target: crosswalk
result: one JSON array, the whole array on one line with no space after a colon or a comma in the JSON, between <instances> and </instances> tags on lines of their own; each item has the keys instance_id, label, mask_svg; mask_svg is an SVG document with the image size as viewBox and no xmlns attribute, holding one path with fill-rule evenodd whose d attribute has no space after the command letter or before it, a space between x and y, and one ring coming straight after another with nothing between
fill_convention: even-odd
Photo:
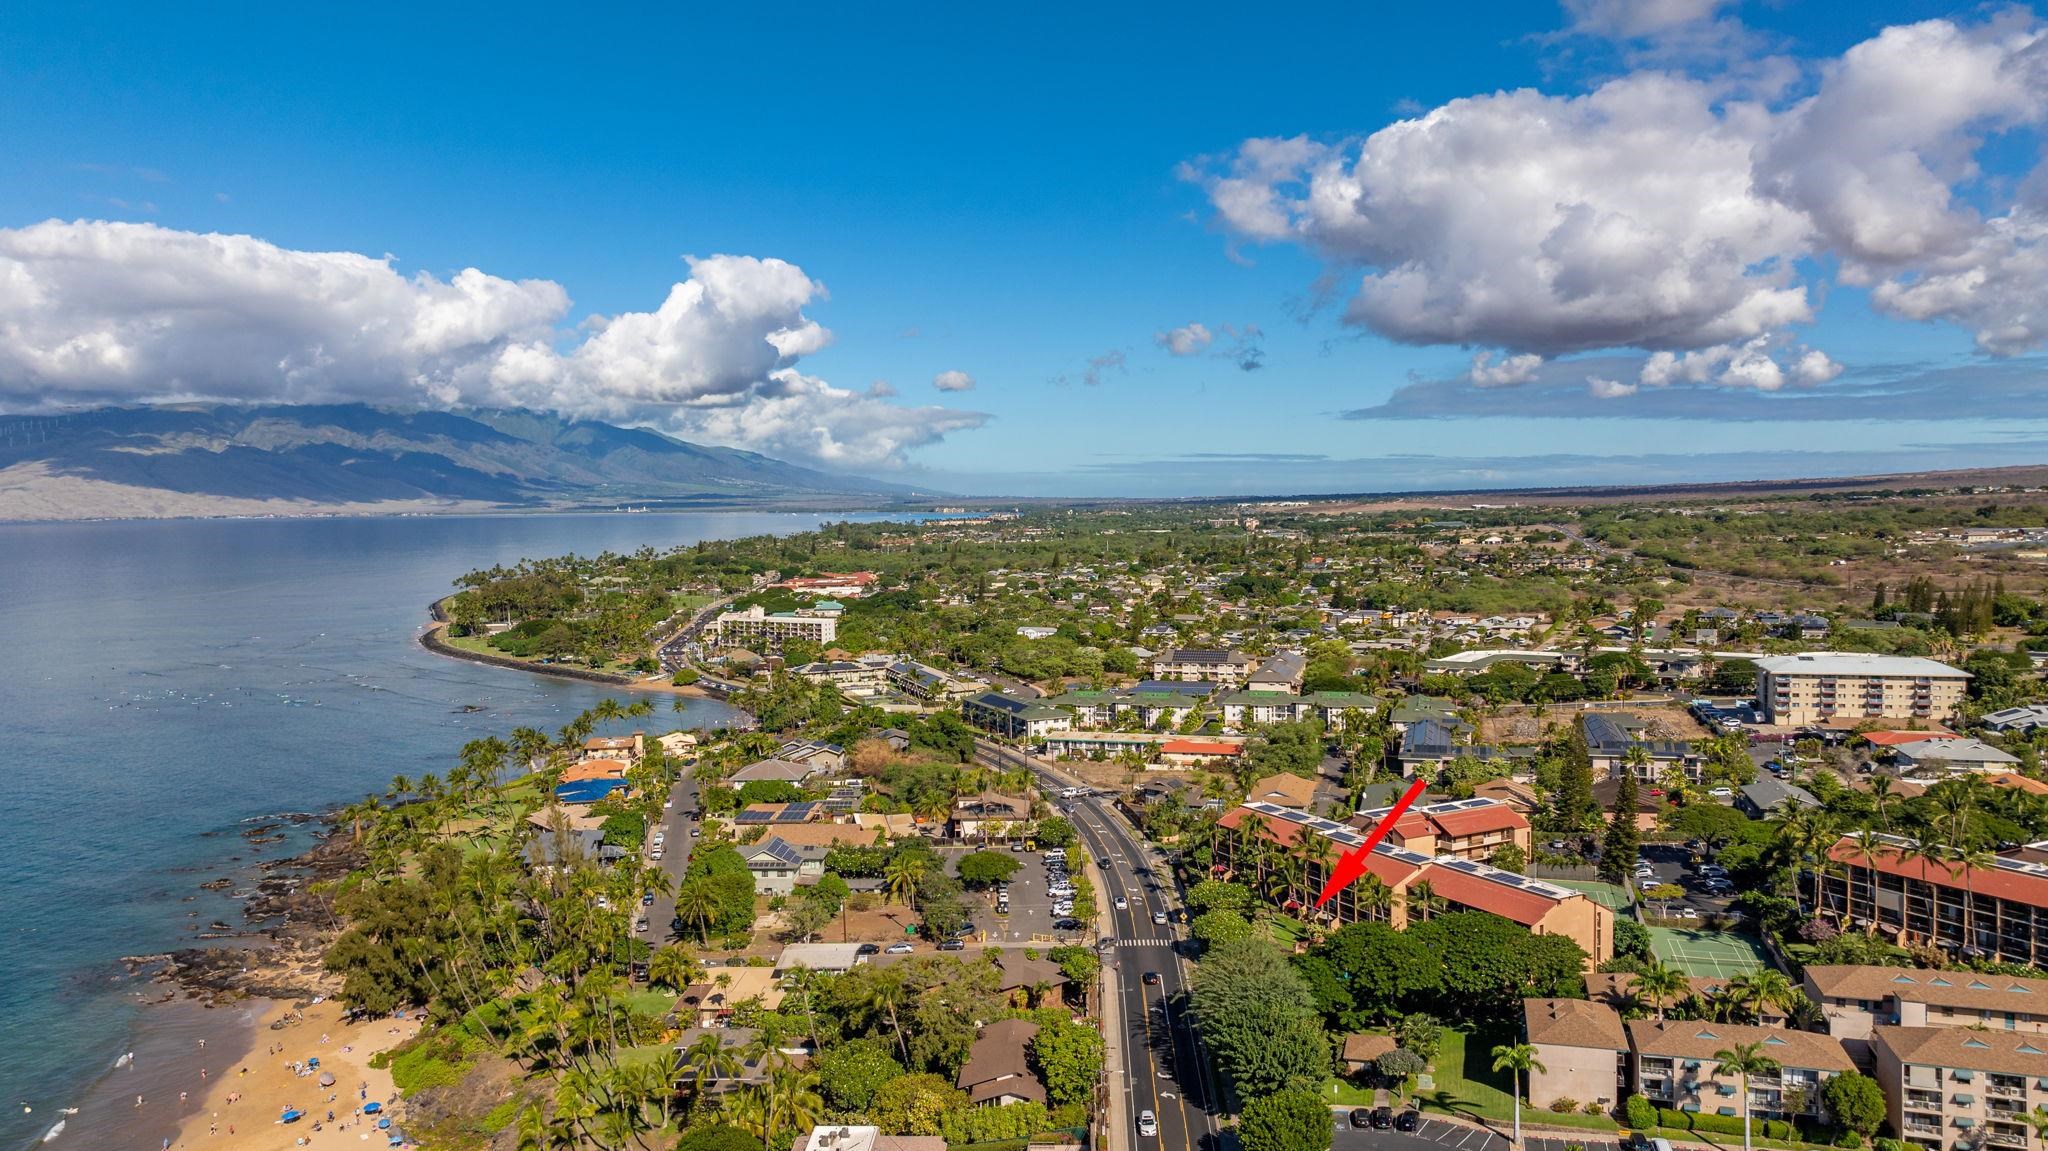
<instances>
[{"instance_id":1,"label":"crosswalk","mask_svg":"<svg viewBox=\"0 0 2048 1151\"><path fill-rule=\"evenodd\" d=\"M1109 938L1101 941L1100 945L1108 945L1118 947L1172 947L1177 941L1173 939L1159 938Z\"/></svg>"}]
</instances>

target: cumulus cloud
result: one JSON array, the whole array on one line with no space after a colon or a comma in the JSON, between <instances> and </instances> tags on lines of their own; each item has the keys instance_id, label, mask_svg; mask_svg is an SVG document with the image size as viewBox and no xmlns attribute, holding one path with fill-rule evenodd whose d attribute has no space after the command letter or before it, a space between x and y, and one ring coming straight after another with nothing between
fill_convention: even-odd
<instances>
[{"instance_id":1,"label":"cumulus cloud","mask_svg":"<svg viewBox=\"0 0 2048 1151\"><path fill-rule=\"evenodd\" d=\"M1587 376L1588 394L1597 399L1609 399L1622 398L1634 395L1638 390L1638 385L1598 376Z\"/></svg>"},{"instance_id":2,"label":"cumulus cloud","mask_svg":"<svg viewBox=\"0 0 2048 1151\"><path fill-rule=\"evenodd\" d=\"M1494 353L1480 353L1473 357L1468 377L1474 385L1484 387L1512 386L1526 383L1535 378L1544 361L1540 355L1526 354L1504 356L1498 364L1493 363Z\"/></svg>"},{"instance_id":3,"label":"cumulus cloud","mask_svg":"<svg viewBox=\"0 0 2048 1151\"><path fill-rule=\"evenodd\" d=\"M933 379L933 386L938 390L946 392L956 392L972 390L976 385L975 379L967 372L955 369L941 372Z\"/></svg>"},{"instance_id":4,"label":"cumulus cloud","mask_svg":"<svg viewBox=\"0 0 2048 1151\"><path fill-rule=\"evenodd\" d=\"M1833 60L1815 62L1803 91L1638 67L1580 94L1514 90L1457 99L1359 138L1260 138L1183 166L1234 242L1299 244L1327 262L1329 282L1351 288L1343 319L1399 342L1501 348L1502 363L1476 366L1472 382L1495 382L1516 356L1560 357L1622 347L1667 355L1655 371L1759 389L1832 380L1832 361L1776 353L1812 315L1825 276L1868 288L1874 306L1902 318L1957 323L1992 355L2012 355L2048 342L2048 219L2048 164L2018 182L1987 175L1979 165L1988 143L2048 126L2048 33L2025 11L1973 21L1938 20L1887 28ZM1623 38L1656 36L1719 19L1725 5L1705 0L1570 0L1574 30Z\"/></svg>"},{"instance_id":5,"label":"cumulus cloud","mask_svg":"<svg viewBox=\"0 0 2048 1151\"><path fill-rule=\"evenodd\" d=\"M358 401L403 405L513 405L656 426L683 435L851 466L894 466L907 450L986 419L978 413L887 405L879 394L839 390L795 371L798 361L828 345L830 333L803 313L825 290L793 263L723 254L689 261L689 273L653 311L590 318L581 341L562 347L569 295L551 280L508 280L469 267L447 278L401 274L387 257L290 250L250 236L189 233L146 224L52 221L0 232L0 401L23 406L200 399L285 402Z\"/></svg>"},{"instance_id":6,"label":"cumulus cloud","mask_svg":"<svg viewBox=\"0 0 2048 1151\"><path fill-rule=\"evenodd\" d=\"M1204 324L1193 322L1184 326L1158 332L1153 339L1172 356L1182 357L1197 355L1207 350L1214 340L1214 335Z\"/></svg>"}]
</instances>

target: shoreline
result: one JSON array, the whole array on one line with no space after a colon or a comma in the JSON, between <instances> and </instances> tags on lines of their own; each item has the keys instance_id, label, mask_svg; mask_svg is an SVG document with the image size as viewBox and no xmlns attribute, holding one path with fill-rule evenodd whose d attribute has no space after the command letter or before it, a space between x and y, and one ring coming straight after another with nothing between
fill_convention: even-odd
<instances>
[{"instance_id":1,"label":"shoreline","mask_svg":"<svg viewBox=\"0 0 2048 1151\"><path fill-rule=\"evenodd\" d=\"M421 647L437 655L503 669L603 685L624 690L714 700L718 698L697 685L679 686L656 678L649 680L632 679L612 674L556 665L537 664L507 656L493 656L453 647L442 636L450 624L443 607L448 596L432 602L429 606L429 622L416 636Z\"/></svg>"}]
</instances>

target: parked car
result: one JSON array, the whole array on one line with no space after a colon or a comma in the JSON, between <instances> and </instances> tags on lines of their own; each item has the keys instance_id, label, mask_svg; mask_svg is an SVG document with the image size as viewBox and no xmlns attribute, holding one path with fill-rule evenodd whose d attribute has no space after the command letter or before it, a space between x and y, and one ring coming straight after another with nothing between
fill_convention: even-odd
<instances>
[{"instance_id":1,"label":"parked car","mask_svg":"<svg viewBox=\"0 0 2048 1151\"><path fill-rule=\"evenodd\" d=\"M942 951L964 951L966 947L965 941L958 938L949 939L939 944L937 950Z\"/></svg>"},{"instance_id":2,"label":"parked car","mask_svg":"<svg viewBox=\"0 0 2048 1151\"><path fill-rule=\"evenodd\" d=\"M1717 787L1710 790L1708 794L1712 797L1718 799L1731 799L1734 795L1733 789L1726 787Z\"/></svg>"},{"instance_id":3,"label":"parked car","mask_svg":"<svg viewBox=\"0 0 2048 1151\"><path fill-rule=\"evenodd\" d=\"M1155 971L1147 971L1143 973L1142 980L1145 985L1158 985L1161 981L1161 976L1159 972Z\"/></svg>"},{"instance_id":4,"label":"parked car","mask_svg":"<svg viewBox=\"0 0 2048 1151\"><path fill-rule=\"evenodd\" d=\"M1082 921L1070 917L1055 920L1052 925L1055 930L1066 931L1078 931L1084 928Z\"/></svg>"},{"instance_id":5,"label":"parked car","mask_svg":"<svg viewBox=\"0 0 2048 1151\"><path fill-rule=\"evenodd\" d=\"M643 894L641 901L641 906L650 906L655 902L655 897L653 893L649 892Z\"/></svg>"},{"instance_id":6,"label":"parked car","mask_svg":"<svg viewBox=\"0 0 2048 1151\"><path fill-rule=\"evenodd\" d=\"M1419 1112L1411 1107L1398 1113L1395 1119L1395 1129L1404 1132L1413 1132L1418 1130L1420 1117Z\"/></svg>"},{"instance_id":7,"label":"parked car","mask_svg":"<svg viewBox=\"0 0 2048 1151\"><path fill-rule=\"evenodd\" d=\"M876 954L880 952L881 948L877 945L873 943L861 943L857 949L857 955L863 956Z\"/></svg>"},{"instance_id":8,"label":"parked car","mask_svg":"<svg viewBox=\"0 0 2048 1151\"><path fill-rule=\"evenodd\" d=\"M1370 1122L1373 1129L1390 1129L1393 1124L1393 1113L1389 1107L1377 1107L1370 1112Z\"/></svg>"},{"instance_id":9,"label":"parked car","mask_svg":"<svg viewBox=\"0 0 2048 1151\"><path fill-rule=\"evenodd\" d=\"M1371 1109L1361 1107L1352 1109L1349 1114L1350 1125L1355 1129L1368 1129L1371 1125Z\"/></svg>"}]
</instances>

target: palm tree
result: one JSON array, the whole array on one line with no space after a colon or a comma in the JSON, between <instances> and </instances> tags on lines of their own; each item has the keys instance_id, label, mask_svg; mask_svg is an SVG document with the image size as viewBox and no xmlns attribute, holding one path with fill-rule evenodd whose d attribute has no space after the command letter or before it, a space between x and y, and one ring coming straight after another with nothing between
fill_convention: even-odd
<instances>
[{"instance_id":1,"label":"palm tree","mask_svg":"<svg viewBox=\"0 0 2048 1151\"><path fill-rule=\"evenodd\" d=\"M700 946L708 946L708 928L720 909L718 893L709 877L701 876L685 881L676 892L676 918L687 924L696 924L700 939Z\"/></svg>"},{"instance_id":2,"label":"palm tree","mask_svg":"<svg viewBox=\"0 0 2048 1151\"><path fill-rule=\"evenodd\" d=\"M1510 1070L1513 1080L1513 1144L1518 1147L1522 1145L1520 1117L1524 1077L1530 1071L1548 1071L1536 1058L1536 1049L1529 1044L1498 1045L1492 1049L1493 1071Z\"/></svg>"},{"instance_id":3,"label":"palm tree","mask_svg":"<svg viewBox=\"0 0 2048 1151\"><path fill-rule=\"evenodd\" d=\"M890 1029L897 1037L904 1064L910 1066L906 1039L897 1019L897 1008L908 997L908 991L900 976L886 970L877 970L871 967L866 983L856 991L856 1000L861 1007L887 1015L890 1025Z\"/></svg>"},{"instance_id":4,"label":"palm tree","mask_svg":"<svg viewBox=\"0 0 2048 1151\"><path fill-rule=\"evenodd\" d=\"M650 983L681 991L701 977L701 970L695 960L686 949L678 945L669 945L655 950L650 958L648 976Z\"/></svg>"},{"instance_id":5,"label":"palm tree","mask_svg":"<svg viewBox=\"0 0 2048 1151\"><path fill-rule=\"evenodd\" d=\"M1385 923L1390 920L1395 897L1392 888L1378 876L1368 871L1350 890L1356 892L1355 898L1358 906L1367 912L1372 920Z\"/></svg>"},{"instance_id":6,"label":"palm tree","mask_svg":"<svg viewBox=\"0 0 2048 1151\"><path fill-rule=\"evenodd\" d=\"M1877 924L1876 888L1876 867L1879 859L1896 851L1894 846L1866 827L1855 835L1853 850L1870 876L1871 905L1870 913L1866 921L1866 937L1874 937ZM1845 915L1853 915L1855 907L1853 885L1845 883Z\"/></svg>"},{"instance_id":7,"label":"palm tree","mask_svg":"<svg viewBox=\"0 0 2048 1151\"><path fill-rule=\"evenodd\" d=\"M1751 1114L1749 1085L1751 1076L1775 1074L1782 1068L1778 1062L1763 1053L1759 1043L1746 1043L1715 1052L1713 1058L1717 1064L1716 1074L1734 1073L1739 1076L1742 1112L1744 1151L1752 1151Z\"/></svg>"},{"instance_id":8,"label":"palm tree","mask_svg":"<svg viewBox=\"0 0 2048 1151\"><path fill-rule=\"evenodd\" d=\"M1976 950L1976 934L1974 930L1974 891L1973 878L1976 871L1997 866L1997 856L1980 846L1965 846L1958 851L1954 864L1961 871L1964 885L1963 954L1967 955Z\"/></svg>"},{"instance_id":9,"label":"palm tree","mask_svg":"<svg viewBox=\"0 0 2048 1151\"><path fill-rule=\"evenodd\" d=\"M1633 994L1636 999L1647 1002L1654 1007L1658 1021L1663 1022L1667 1005L1676 1001L1689 991L1690 985L1684 973L1677 968L1654 962L1636 975L1633 984Z\"/></svg>"},{"instance_id":10,"label":"palm tree","mask_svg":"<svg viewBox=\"0 0 2048 1151\"><path fill-rule=\"evenodd\" d=\"M902 853L890 861L885 871L885 892L889 898L913 905L918 887L927 870L927 863L921 854L914 853Z\"/></svg>"},{"instance_id":11,"label":"palm tree","mask_svg":"<svg viewBox=\"0 0 2048 1151\"><path fill-rule=\"evenodd\" d=\"M1873 800L1876 812L1885 830L1890 831L1889 814L1888 810L1893 797L1894 781L1890 775L1874 775L1870 781L1870 793Z\"/></svg>"},{"instance_id":12,"label":"palm tree","mask_svg":"<svg viewBox=\"0 0 2048 1151\"><path fill-rule=\"evenodd\" d=\"M735 1053L728 1049L717 1034L703 1034L681 1053L678 1066L690 1076L693 1105L702 1104L711 1085L738 1074L739 1061Z\"/></svg>"},{"instance_id":13,"label":"palm tree","mask_svg":"<svg viewBox=\"0 0 2048 1151\"><path fill-rule=\"evenodd\" d=\"M1784 1004L1788 1000L1795 989L1783 973L1773 969L1765 968L1739 974L1730 980L1727 989L1730 997L1747 1008L1758 1023L1760 1022L1765 1006Z\"/></svg>"},{"instance_id":14,"label":"palm tree","mask_svg":"<svg viewBox=\"0 0 2048 1151\"><path fill-rule=\"evenodd\" d=\"M808 1128L818 1123L824 1112L824 1103L817 1090L819 1075L790 1066L786 1059L779 1059L768 1069L768 1078L761 1088L765 1113L764 1151L769 1151L769 1141L775 1132Z\"/></svg>"}]
</instances>

